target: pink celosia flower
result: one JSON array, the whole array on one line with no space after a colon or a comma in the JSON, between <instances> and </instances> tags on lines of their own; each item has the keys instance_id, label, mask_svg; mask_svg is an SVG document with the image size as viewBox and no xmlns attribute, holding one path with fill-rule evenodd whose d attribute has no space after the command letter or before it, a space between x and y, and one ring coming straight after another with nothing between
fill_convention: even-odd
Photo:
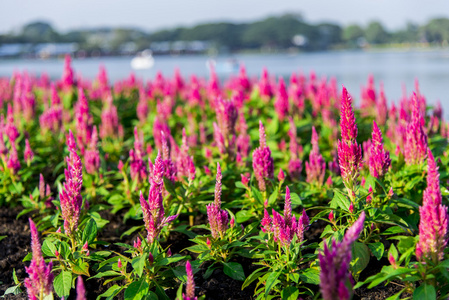
<instances>
[{"instance_id":1,"label":"pink celosia flower","mask_svg":"<svg viewBox=\"0 0 449 300\"><path fill-rule=\"evenodd\" d=\"M182 144L178 153L176 160L176 164L177 176L180 180L184 177L188 177L189 179L193 180L195 176L195 168L193 160L193 157L189 155L189 147L187 141L187 136L184 127L182 134Z\"/></svg>"},{"instance_id":2,"label":"pink celosia flower","mask_svg":"<svg viewBox=\"0 0 449 300\"><path fill-rule=\"evenodd\" d=\"M100 135L102 139L109 137L114 138L122 136L123 132L123 127L119 122L116 105L114 107L112 95L108 92L105 98L103 109L101 114Z\"/></svg>"},{"instance_id":3,"label":"pink celosia flower","mask_svg":"<svg viewBox=\"0 0 449 300\"><path fill-rule=\"evenodd\" d=\"M311 142L312 146L312 149L309 156L309 160L306 164L306 169L307 179L306 179L308 183L317 183L319 187L323 184L324 180L326 164L322 156L319 151L318 139L319 139L318 135L314 127L312 127L312 138Z\"/></svg>"},{"instance_id":4,"label":"pink celosia flower","mask_svg":"<svg viewBox=\"0 0 449 300\"><path fill-rule=\"evenodd\" d=\"M164 169L165 171L164 175L166 178L174 183L176 180L176 174L177 172L175 163L171 160L170 154L170 150L164 133L162 132L161 131L162 141L162 157L164 165ZM171 144L174 145L173 138Z\"/></svg>"},{"instance_id":5,"label":"pink celosia flower","mask_svg":"<svg viewBox=\"0 0 449 300\"><path fill-rule=\"evenodd\" d=\"M88 174L93 174L98 172L100 165L100 159L99 152L97 147L98 139L97 129L95 125L92 132L91 142L90 140L89 148L85 151L84 160L86 170Z\"/></svg>"},{"instance_id":6,"label":"pink celosia flower","mask_svg":"<svg viewBox=\"0 0 449 300\"><path fill-rule=\"evenodd\" d=\"M34 157L34 154L30 146L29 141L27 138L25 141L26 146L25 144L24 157L24 159L27 163L29 166Z\"/></svg>"},{"instance_id":7,"label":"pink celosia flower","mask_svg":"<svg viewBox=\"0 0 449 300\"><path fill-rule=\"evenodd\" d=\"M70 151L69 155L66 159L67 163L67 169L65 169L65 177L66 181L63 185L63 189L60 193L60 199L61 211L64 222L64 227L67 235L72 235L77 228L83 200L82 201L81 192L83 179L82 178L82 162L76 152L76 146L72 132L70 130L67 140L67 145Z\"/></svg>"},{"instance_id":8,"label":"pink celosia flower","mask_svg":"<svg viewBox=\"0 0 449 300\"><path fill-rule=\"evenodd\" d=\"M148 201L144 199L141 191L140 196L140 203L142 208L145 225L148 234L147 239L149 243L153 243L158 237L163 227L167 225L175 219L179 215L168 216L170 217L165 217L165 213L163 205L162 190L161 185L156 184L152 184L149 192Z\"/></svg>"},{"instance_id":9,"label":"pink celosia flower","mask_svg":"<svg viewBox=\"0 0 449 300\"><path fill-rule=\"evenodd\" d=\"M71 65L71 59L70 55L66 55L65 57L64 66L63 72L61 80L63 88L66 90L70 89L74 84L74 76L73 71Z\"/></svg>"},{"instance_id":10,"label":"pink celosia flower","mask_svg":"<svg viewBox=\"0 0 449 300\"><path fill-rule=\"evenodd\" d=\"M14 122L14 115L12 107L9 103L7 109L6 123L3 128L4 132L7 136L8 137L11 144L13 144L19 136L19 132Z\"/></svg>"},{"instance_id":11,"label":"pink celosia flower","mask_svg":"<svg viewBox=\"0 0 449 300\"><path fill-rule=\"evenodd\" d=\"M297 144L299 143L297 141L296 126L294 123L293 118L289 117L290 128L288 134L290 138L289 148L290 150L290 160L288 166L288 170L290 177L294 180L299 178L301 174L302 168L302 161L299 156L302 151L301 146Z\"/></svg>"},{"instance_id":12,"label":"pink celosia flower","mask_svg":"<svg viewBox=\"0 0 449 300\"><path fill-rule=\"evenodd\" d=\"M256 178L258 182L259 188L262 192L266 191L266 183L267 179L274 179L274 171L273 158L271 157L271 153L270 149L266 144L266 137L265 130L261 121L259 121L259 147L254 150L253 155L253 167Z\"/></svg>"},{"instance_id":13,"label":"pink celosia flower","mask_svg":"<svg viewBox=\"0 0 449 300\"><path fill-rule=\"evenodd\" d=\"M297 221L295 216L292 214L291 203L291 199L290 192L288 187L286 187L286 192L284 208L284 217L283 217L273 209L272 212L273 217L271 218L265 208L264 213L264 217L261 223L262 227L262 231L271 233L275 242L279 242L281 245L286 246L290 245L291 242L295 235L297 236L297 242L302 242L304 238L304 232L309 224L309 219L304 209L301 216Z\"/></svg>"},{"instance_id":14,"label":"pink celosia flower","mask_svg":"<svg viewBox=\"0 0 449 300\"><path fill-rule=\"evenodd\" d=\"M389 152L384 149L383 145L382 134L375 121L373 121L373 126L372 139L369 158L369 169L372 176L376 178L382 177L386 174L391 163L391 158L390 160Z\"/></svg>"},{"instance_id":15,"label":"pink celosia flower","mask_svg":"<svg viewBox=\"0 0 449 300\"><path fill-rule=\"evenodd\" d=\"M279 120L283 120L289 113L289 100L284 80L281 76L279 79L279 83L277 91L276 98L274 105L279 118Z\"/></svg>"},{"instance_id":16,"label":"pink celosia flower","mask_svg":"<svg viewBox=\"0 0 449 300\"><path fill-rule=\"evenodd\" d=\"M325 241L324 246L324 251L319 254L319 258L321 270L320 275L320 289L324 300L345 300L350 299L350 291L347 287L351 285L349 268L351 259L351 249L352 245L358 238L364 227L365 214L363 211L359 218L347 231L342 241L340 242L332 241L332 246L330 249Z\"/></svg>"},{"instance_id":17,"label":"pink celosia flower","mask_svg":"<svg viewBox=\"0 0 449 300\"><path fill-rule=\"evenodd\" d=\"M219 163L217 163L217 169L215 190L214 197L214 203L207 205L207 213L213 239L214 238L223 237L226 231L228 224L228 214L226 210L221 210L221 201L222 185L221 181L222 177L221 168Z\"/></svg>"},{"instance_id":18,"label":"pink celosia flower","mask_svg":"<svg viewBox=\"0 0 449 300\"><path fill-rule=\"evenodd\" d=\"M84 154L84 150L86 149L90 142L92 136L93 126L93 118L89 111L89 108L87 99L82 88L79 88L78 101L75 107L76 134L78 144L81 154Z\"/></svg>"},{"instance_id":19,"label":"pink celosia flower","mask_svg":"<svg viewBox=\"0 0 449 300\"><path fill-rule=\"evenodd\" d=\"M19 171L21 166L20 163L18 156L17 149L15 143L11 143L11 148L8 154L7 163L7 168L12 171L13 174L15 174Z\"/></svg>"},{"instance_id":20,"label":"pink celosia flower","mask_svg":"<svg viewBox=\"0 0 449 300\"><path fill-rule=\"evenodd\" d=\"M427 187L424 192L423 197L423 203L420 209L419 241L416 247L416 257L422 262L429 260L433 261L435 264L443 258L445 248L448 242L448 211L447 207L442 205L442 197L440 189L438 168L434 158L429 148L427 156L428 160Z\"/></svg>"},{"instance_id":21,"label":"pink celosia flower","mask_svg":"<svg viewBox=\"0 0 449 300\"><path fill-rule=\"evenodd\" d=\"M76 290L77 296L76 300L86 300L86 292L82 277L83 276L78 276Z\"/></svg>"},{"instance_id":22,"label":"pink celosia flower","mask_svg":"<svg viewBox=\"0 0 449 300\"><path fill-rule=\"evenodd\" d=\"M31 237L32 259L30 266L25 268L30 278L26 278L24 283L27 290L28 298L31 300L35 300L42 299L46 296L52 294L53 274L51 273L52 269L52 262L50 261L48 265L45 262L42 255L41 246L38 235L38 232L35 224L30 218L29 220L31 233Z\"/></svg>"},{"instance_id":23,"label":"pink celosia flower","mask_svg":"<svg viewBox=\"0 0 449 300\"><path fill-rule=\"evenodd\" d=\"M381 83L380 90L380 96L377 102L376 111L377 109L376 119L378 124L379 123L380 125L384 125L386 124L388 109L387 101L385 95L383 86Z\"/></svg>"},{"instance_id":24,"label":"pink celosia flower","mask_svg":"<svg viewBox=\"0 0 449 300\"><path fill-rule=\"evenodd\" d=\"M352 191L357 179L362 161L361 152L361 147L356 143L357 129L354 113L352 109L352 104L351 99L345 87L343 87L340 112L340 123L342 140L338 140L338 154L341 173L344 183L347 189Z\"/></svg>"},{"instance_id":25,"label":"pink celosia flower","mask_svg":"<svg viewBox=\"0 0 449 300\"><path fill-rule=\"evenodd\" d=\"M190 261L187 261L186 264L187 282L186 287L186 291L185 295L183 292L183 300L196 300L199 298L195 297L195 286L193 273Z\"/></svg>"},{"instance_id":26,"label":"pink celosia flower","mask_svg":"<svg viewBox=\"0 0 449 300\"><path fill-rule=\"evenodd\" d=\"M270 80L268 72L266 68L264 68L262 72L262 75L259 84L259 92L261 97L264 102L268 102L273 96L272 86Z\"/></svg>"},{"instance_id":27,"label":"pink celosia flower","mask_svg":"<svg viewBox=\"0 0 449 300\"><path fill-rule=\"evenodd\" d=\"M143 182L147 177L147 171L145 163L143 160L143 136L139 134L136 126L134 129L134 134L135 138L134 143L134 149L129 150L130 162L130 170L131 178L139 182Z\"/></svg>"},{"instance_id":28,"label":"pink celosia flower","mask_svg":"<svg viewBox=\"0 0 449 300\"><path fill-rule=\"evenodd\" d=\"M406 138L404 148L404 157L407 164L408 165L420 164L423 163L426 157L427 147L427 136L424 130L425 121L420 109L420 103L416 94L414 94L413 99L413 107L412 118L410 122L408 123L406 131Z\"/></svg>"}]
</instances>

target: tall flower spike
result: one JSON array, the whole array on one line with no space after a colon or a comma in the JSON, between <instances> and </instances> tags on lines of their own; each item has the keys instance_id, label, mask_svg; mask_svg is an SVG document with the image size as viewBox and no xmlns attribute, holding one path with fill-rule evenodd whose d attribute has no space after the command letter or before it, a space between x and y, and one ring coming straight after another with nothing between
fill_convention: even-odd
<instances>
[{"instance_id":1,"label":"tall flower spike","mask_svg":"<svg viewBox=\"0 0 449 300\"><path fill-rule=\"evenodd\" d=\"M423 116L421 113L420 102L415 92L412 99L413 103L413 108L412 117L411 121L407 124L406 133L406 137L404 148L404 157L407 165L415 165L423 163L426 157L427 150L428 146L427 140L427 136L424 130L425 121Z\"/></svg>"},{"instance_id":2,"label":"tall flower spike","mask_svg":"<svg viewBox=\"0 0 449 300\"><path fill-rule=\"evenodd\" d=\"M222 177L220 165L217 162L217 168L216 183L214 197L214 203L207 205L207 213L210 227L213 238L223 237L228 225L228 214L226 210L221 210L221 200L222 186L221 181Z\"/></svg>"},{"instance_id":3,"label":"tall flower spike","mask_svg":"<svg viewBox=\"0 0 449 300\"><path fill-rule=\"evenodd\" d=\"M83 276L78 276L76 290L77 296L76 300L86 300L86 292L82 277Z\"/></svg>"},{"instance_id":4,"label":"tall flower spike","mask_svg":"<svg viewBox=\"0 0 449 300\"><path fill-rule=\"evenodd\" d=\"M70 153L66 159L67 163L67 169L65 169L65 177L66 181L60 194L61 213L64 220L64 227L67 235L71 235L77 228L83 200L82 202L81 192L83 179L82 178L82 162L76 152L76 146L72 132L70 130L67 142Z\"/></svg>"},{"instance_id":5,"label":"tall flower spike","mask_svg":"<svg viewBox=\"0 0 449 300\"><path fill-rule=\"evenodd\" d=\"M162 191L160 187L156 184L152 184L149 192L148 201L144 199L141 191L140 194L140 203L142 208L145 225L148 234L147 239L149 243L153 243L158 237L163 227L167 225L175 219L179 215L168 216L170 217L165 217L165 213L163 205Z\"/></svg>"},{"instance_id":6,"label":"tall flower spike","mask_svg":"<svg viewBox=\"0 0 449 300\"><path fill-rule=\"evenodd\" d=\"M382 134L375 121L373 121L373 125L372 140L369 159L369 169L372 176L376 178L382 177L386 174L391 163L391 158L390 160L389 152L384 149L383 145Z\"/></svg>"},{"instance_id":7,"label":"tall flower spike","mask_svg":"<svg viewBox=\"0 0 449 300\"><path fill-rule=\"evenodd\" d=\"M29 218L30 225L31 235L32 244L31 242L32 254L32 259L31 263L29 267L25 267L27 273L30 277L25 279L25 286L27 289L28 298L32 300L42 299L46 296L52 294L53 274L51 273L52 267L52 262L46 265L41 252L41 246L38 235L38 232L34 222Z\"/></svg>"},{"instance_id":8,"label":"tall flower spike","mask_svg":"<svg viewBox=\"0 0 449 300\"><path fill-rule=\"evenodd\" d=\"M199 298L195 297L195 286L192 268L189 260L188 262L187 260L186 264L187 282L186 287L186 291L185 295L183 292L183 300L196 300Z\"/></svg>"},{"instance_id":9,"label":"tall flower spike","mask_svg":"<svg viewBox=\"0 0 449 300\"><path fill-rule=\"evenodd\" d=\"M309 162L306 161L306 165L307 183L316 183L320 186L323 184L324 180L326 164L322 156L319 151L318 139L318 135L314 127L312 127L312 138L311 142L312 146L312 149L309 156Z\"/></svg>"},{"instance_id":10,"label":"tall flower spike","mask_svg":"<svg viewBox=\"0 0 449 300\"><path fill-rule=\"evenodd\" d=\"M324 246L324 251L319 254L319 258L321 270L320 275L320 289L324 300L345 300L350 299L351 295L347 287L351 285L349 268L351 259L351 249L352 245L358 238L363 229L363 226L365 218L365 214L363 211L358 220L349 228L344 237L342 242L332 241L332 246L330 249L325 241Z\"/></svg>"},{"instance_id":11,"label":"tall flower spike","mask_svg":"<svg viewBox=\"0 0 449 300\"><path fill-rule=\"evenodd\" d=\"M352 109L352 104L351 99L346 89L343 86L340 114L340 123L342 140L338 140L338 153L340 169L344 184L350 193L352 192L356 183L356 180L359 174L359 169L362 163L361 148L356 142L357 132L357 126L356 126L354 113Z\"/></svg>"},{"instance_id":12,"label":"tall flower spike","mask_svg":"<svg viewBox=\"0 0 449 300\"><path fill-rule=\"evenodd\" d=\"M431 260L435 264L443 258L444 252L448 242L448 211L447 207L442 205L442 197L440 189L438 168L434 158L430 150L427 152L428 162L427 187L423 194L423 203L419 210L420 212L419 237L419 241L416 247L416 255L419 261Z\"/></svg>"},{"instance_id":13,"label":"tall flower spike","mask_svg":"<svg viewBox=\"0 0 449 300\"><path fill-rule=\"evenodd\" d=\"M254 150L253 155L253 167L256 178L258 182L259 188L262 192L266 192L266 179L274 179L274 166L273 159L271 156L271 152L269 148L266 144L266 136L264 127L261 121L259 121L259 126L260 146Z\"/></svg>"}]
</instances>

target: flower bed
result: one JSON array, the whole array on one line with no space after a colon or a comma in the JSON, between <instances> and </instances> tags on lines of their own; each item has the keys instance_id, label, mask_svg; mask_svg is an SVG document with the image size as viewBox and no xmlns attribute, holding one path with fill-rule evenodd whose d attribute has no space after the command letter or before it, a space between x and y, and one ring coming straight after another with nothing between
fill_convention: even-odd
<instances>
[{"instance_id":1,"label":"flower bed","mask_svg":"<svg viewBox=\"0 0 449 300\"><path fill-rule=\"evenodd\" d=\"M447 244L447 158L448 127L443 118L441 106L429 107L417 84L411 96L405 96L396 104L388 105L383 89L376 91L372 77L364 89L357 109L345 87L339 91L335 80L318 80L313 73L309 78L293 73L288 88L281 77L278 81L265 70L259 80L249 80L243 67L238 76L230 78L222 85L213 72L209 81L193 76L186 81L177 70L171 79L159 73L153 81L145 83L133 76L110 85L104 68L93 82L75 76L67 56L62 78L52 82L43 74L39 79L22 72L0 81L0 155L2 159L0 183L0 247L1 289L9 299L31 298L101 299L316 299L384 298L447 299L449 291Z\"/></svg>"}]
</instances>

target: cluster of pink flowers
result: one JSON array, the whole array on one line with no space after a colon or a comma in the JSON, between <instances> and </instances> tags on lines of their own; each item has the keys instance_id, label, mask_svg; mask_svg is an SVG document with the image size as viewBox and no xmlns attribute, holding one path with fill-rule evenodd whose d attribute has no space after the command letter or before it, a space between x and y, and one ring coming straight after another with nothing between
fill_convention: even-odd
<instances>
[{"instance_id":1,"label":"cluster of pink flowers","mask_svg":"<svg viewBox=\"0 0 449 300\"><path fill-rule=\"evenodd\" d=\"M283 120L288 114L289 116L289 98L284 80L282 77L280 77L275 101L274 106L279 118L279 120Z\"/></svg>"},{"instance_id":2,"label":"cluster of pink flowers","mask_svg":"<svg viewBox=\"0 0 449 300\"><path fill-rule=\"evenodd\" d=\"M365 215L363 211L359 218L347 231L342 241L340 242L332 241L332 246L330 249L325 241L324 246L324 251L318 254L319 258L321 270L320 275L320 288L324 300L346 300L351 299L350 291L349 287L351 286L349 268L351 260L351 252L352 245L358 238L364 227Z\"/></svg>"},{"instance_id":3,"label":"cluster of pink flowers","mask_svg":"<svg viewBox=\"0 0 449 300\"><path fill-rule=\"evenodd\" d=\"M71 235L75 232L77 228L83 202L81 194L82 184L83 180L82 175L82 163L80 158L77 153L75 138L70 130L67 139L67 144L69 151L69 155L66 159L67 163L67 167L65 170L65 177L66 181L63 185L63 189L60 193L60 199L61 211L64 222L64 227L66 234Z\"/></svg>"},{"instance_id":4,"label":"cluster of pink flowers","mask_svg":"<svg viewBox=\"0 0 449 300\"><path fill-rule=\"evenodd\" d=\"M134 144L134 149L129 150L130 162L130 169L131 179L139 181L137 182L142 182L146 180L147 176L147 172L146 165L143 159L143 147L144 149L143 140L143 135L138 133L137 126L134 129L134 135L135 139Z\"/></svg>"},{"instance_id":5,"label":"cluster of pink flowers","mask_svg":"<svg viewBox=\"0 0 449 300\"><path fill-rule=\"evenodd\" d=\"M266 189L267 180L274 178L274 162L271 156L271 152L269 148L266 143L266 136L264 127L261 120L259 122L259 147L254 150L253 155L253 165L254 173L259 185L259 189L264 192Z\"/></svg>"},{"instance_id":6,"label":"cluster of pink flowers","mask_svg":"<svg viewBox=\"0 0 449 300\"><path fill-rule=\"evenodd\" d=\"M319 137L314 127L312 127L312 140L311 138L312 149L309 156L309 162L306 161L306 171L307 177L306 181L309 183L316 183L320 186L323 184L324 180L326 164L322 156L319 151L319 147L318 142Z\"/></svg>"},{"instance_id":7,"label":"cluster of pink flowers","mask_svg":"<svg viewBox=\"0 0 449 300\"><path fill-rule=\"evenodd\" d=\"M290 140L289 146L290 154L290 158L288 166L288 171L290 176L293 181L299 179L302 169L302 161L300 158L302 151L302 145L298 145L296 127L292 117L289 118L290 127L288 133Z\"/></svg>"},{"instance_id":8,"label":"cluster of pink flowers","mask_svg":"<svg viewBox=\"0 0 449 300\"><path fill-rule=\"evenodd\" d=\"M196 172L193 157L189 155L189 147L187 141L187 136L184 127L182 135L182 143L177 158L176 162L177 176L180 181L183 177L187 177L189 181L194 181Z\"/></svg>"},{"instance_id":9,"label":"cluster of pink flowers","mask_svg":"<svg viewBox=\"0 0 449 300\"><path fill-rule=\"evenodd\" d=\"M207 212L209 223L211 229L212 237L216 239L219 237L223 238L224 235L228 226L228 214L226 210L221 210L221 203L222 185L221 181L222 177L221 168L219 163L217 163L217 169L215 190L214 199L214 203L207 205Z\"/></svg>"},{"instance_id":10,"label":"cluster of pink flowers","mask_svg":"<svg viewBox=\"0 0 449 300\"><path fill-rule=\"evenodd\" d=\"M304 232L307 228L309 224L309 219L304 209L302 215L301 215L297 221L295 215L292 214L291 201L290 191L288 187L286 187L286 191L284 209L284 217L283 217L273 209L272 212L273 217L270 217L266 209L264 211L264 217L261 223L263 231L273 234L273 238L275 242L279 242L282 246L289 246L295 235L297 236L297 242L302 242L304 238Z\"/></svg>"},{"instance_id":11,"label":"cluster of pink flowers","mask_svg":"<svg viewBox=\"0 0 449 300\"><path fill-rule=\"evenodd\" d=\"M52 294L53 285L52 262L50 261L47 266L44 260L42 255L41 246L38 235L38 231L34 222L30 219L29 219L31 234L32 261L29 267L25 267L26 271L30 278L26 278L24 284L27 289L28 298L31 300L43 299L44 297Z\"/></svg>"},{"instance_id":12,"label":"cluster of pink flowers","mask_svg":"<svg viewBox=\"0 0 449 300\"><path fill-rule=\"evenodd\" d=\"M352 191L357 179L362 162L362 154L360 145L358 145L356 140L357 136L357 126L352 106L352 102L347 90L343 86L340 113L340 119L341 135L342 139L338 141L338 153L340 169L344 184L349 191Z\"/></svg>"},{"instance_id":13,"label":"cluster of pink flowers","mask_svg":"<svg viewBox=\"0 0 449 300\"><path fill-rule=\"evenodd\" d=\"M424 261L429 260L436 263L443 258L444 252L448 242L448 208L442 205L442 197L440 189L438 167L429 148L427 156L428 167L427 176L427 187L424 192L423 197L423 202L420 208L419 241L416 247L416 255L419 261Z\"/></svg>"}]
</instances>

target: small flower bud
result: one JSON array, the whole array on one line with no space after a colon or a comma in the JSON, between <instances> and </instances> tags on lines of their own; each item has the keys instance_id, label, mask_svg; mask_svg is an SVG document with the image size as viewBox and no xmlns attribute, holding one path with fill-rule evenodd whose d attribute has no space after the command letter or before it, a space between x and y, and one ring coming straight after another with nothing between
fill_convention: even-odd
<instances>
[{"instance_id":1,"label":"small flower bud","mask_svg":"<svg viewBox=\"0 0 449 300\"><path fill-rule=\"evenodd\" d=\"M248 187L249 180L248 176L247 178L244 174L241 174L241 181L244 186Z\"/></svg>"},{"instance_id":2,"label":"small flower bud","mask_svg":"<svg viewBox=\"0 0 449 300\"><path fill-rule=\"evenodd\" d=\"M55 254L56 258L59 258L60 254L57 250L55 250Z\"/></svg>"},{"instance_id":3,"label":"small flower bud","mask_svg":"<svg viewBox=\"0 0 449 300\"><path fill-rule=\"evenodd\" d=\"M329 176L326 182L326 184L329 188L330 187L333 185L333 181L331 176Z\"/></svg>"},{"instance_id":4,"label":"small flower bud","mask_svg":"<svg viewBox=\"0 0 449 300\"><path fill-rule=\"evenodd\" d=\"M349 212L352 214L354 211L354 207L352 202L351 201L349 208Z\"/></svg>"},{"instance_id":5,"label":"small flower bud","mask_svg":"<svg viewBox=\"0 0 449 300\"><path fill-rule=\"evenodd\" d=\"M211 249L211 242L209 238L208 237L206 243L208 248Z\"/></svg>"},{"instance_id":6,"label":"small flower bud","mask_svg":"<svg viewBox=\"0 0 449 300\"><path fill-rule=\"evenodd\" d=\"M366 181L365 177L362 177L361 182L361 186L364 186L366 182Z\"/></svg>"},{"instance_id":7,"label":"small flower bud","mask_svg":"<svg viewBox=\"0 0 449 300\"><path fill-rule=\"evenodd\" d=\"M170 257L172 256L172 253L170 247L167 252L167 256Z\"/></svg>"},{"instance_id":8,"label":"small flower bud","mask_svg":"<svg viewBox=\"0 0 449 300\"><path fill-rule=\"evenodd\" d=\"M264 202L264 206L265 208L268 207L268 200L267 198Z\"/></svg>"},{"instance_id":9,"label":"small flower bud","mask_svg":"<svg viewBox=\"0 0 449 300\"><path fill-rule=\"evenodd\" d=\"M333 223L334 223L334 216L333 211L331 211L328 217L329 221Z\"/></svg>"},{"instance_id":10,"label":"small flower bud","mask_svg":"<svg viewBox=\"0 0 449 300\"><path fill-rule=\"evenodd\" d=\"M235 225L235 221L234 217L232 217L230 223L231 228L233 228Z\"/></svg>"},{"instance_id":11,"label":"small flower bud","mask_svg":"<svg viewBox=\"0 0 449 300\"><path fill-rule=\"evenodd\" d=\"M281 168L278 175L278 179L281 183L284 182L285 178L285 174L283 170Z\"/></svg>"},{"instance_id":12,"label":"small flower bud","mask_svg":"<svg viewBox=\"0 0 449 300\"><path fill-rule=\"evenodd\" d=\"M391 252L388 257L388 259L390 263L393 267L395 270L397 267L396 261Z\"/></svg>"},{"instance_id":13,"label":"small flower bud","mask_svg":"<svg viewBox=\"0 0 449 300\"><path fill-rule=\"evenodd\" d=\"M154 260L154 257L150 251L148 259L150 264L153 264Z\"/></svg>"},{"instance_id":14,"label":"small flower bud","mask_svg":"<svg viewBox=\"0 0 449 300\"><path fill-rule=\"evenodd\" d=\"M61 227L59 227L56 232L57 233L61 233Z\"/></svg>"},{"instance_id":15,"label":"small flower bud","mask_svg":"<svg viewBox=\"0 0 449 300\"><path fill-rule=\"evenodd\" d=\"M121 173L123 169L123 165L124 165L122 160L120 160L118 164L118 169Z\"/></svg>"},{"instance_id":16,"label":"small flower bud","mask_svg":"<svg viewBox=\"0 0 449 300\"><path fill-rule=\"evenodd\" d=\"M388 194L388 195L390 198L393 197L394 193L392 188L391 186Z\"/></svg>"},{"instance_id":17,"label":"small flower bud","mask_svg":"<svg viewBox=\"0 0 449 300\"><path fill-rule=\"evenodd\" d=\"M120 258L119 258L117 263L117 267L119 270L122 269L122 263Z\"/></svg>"},{"instance_id":18,"label":"small flower bud","mask_svg":"<svg viewBox=\"0 0 449 300\"><path fill-rule=\"evenodd\" d=\"M211 173L210 169L206 166L204 166L204 170L206 175L210 176L211 174Z\"/></svg>"}]
</instances>

